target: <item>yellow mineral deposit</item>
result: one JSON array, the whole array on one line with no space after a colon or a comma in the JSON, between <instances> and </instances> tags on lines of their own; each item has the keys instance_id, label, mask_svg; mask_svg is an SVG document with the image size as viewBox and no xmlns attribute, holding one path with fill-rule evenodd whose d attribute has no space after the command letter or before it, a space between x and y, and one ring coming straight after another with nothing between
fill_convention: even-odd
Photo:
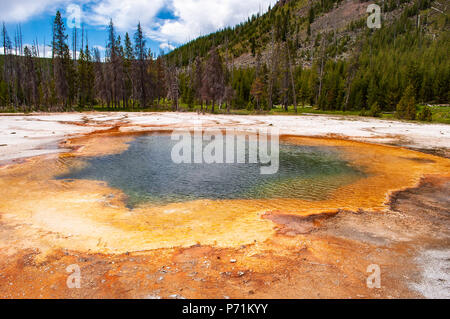
<instances>
[{"instance_id":1,"label":"yellow mineral deposit","mask_svg":"<svg viewBox=\"0 0 450 319\"><path fill-rule=\"evenodd\" d=\"M450 176L450 160L405 149L344 140L287 136L281 137L284 142L302 145L333 146L341 149L344 159L356 166L363 168L367 176L349 185L339 188L327 200L311 201L292 199L234 200L202 200L158 206L140 206L130 211L124 204L124 195L120 190L111 188L103 182L83 180L54 180L55 176L68 170L67 159L80 166L84 165L83 157L124 152L134 136L110 132L70 140L64 145L74 148L69 153L31 158L24 163L4 166L0 169L0 210L1 222L13 229L14 236L0 237L0 248L9 248L13 254L18 249L37 248L43 252L61 248L83 252L115 254L129 252L139 252L162 248L189 247L197 244L228 248L264 241L275 235L275 223L262 217L265 213L299 215L304 216L323 213L334 213L340 209L356 211L360 209L381 212L385 207L390 192L416 186L422 176L433 174Z\"/></svg>"}]
</instances>

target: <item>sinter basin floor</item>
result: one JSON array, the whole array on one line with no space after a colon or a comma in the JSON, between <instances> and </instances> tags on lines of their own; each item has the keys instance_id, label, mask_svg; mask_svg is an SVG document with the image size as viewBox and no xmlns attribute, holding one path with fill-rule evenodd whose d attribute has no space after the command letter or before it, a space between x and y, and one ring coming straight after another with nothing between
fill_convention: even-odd
<instances>
[{"instance_id":1,"label":"sinter basin floor","mask_svg":"<svg viewBox=\"0 0 450 319\"><path fill-rule=\"evenodd\" d=\"M400 148L341 140L284 136L282 140L286 158L300 151L291 168L282 165L275 181L254 175L256 183L240 180L237 171L228 172L243 188L238 193L228 192L234 188L215 188L212 196L209 190L182 193L179 189L174 196L164 198L162 189L157 196L148 196L156 193L139 187L137 194L123 185L129 184L119 171L116 176L102 173L126 159L140 143L148 143L147 136L140 136L104 133L70 140L66 145L74 148L73 152L57 155L35 157L23 163L6 166L0 170L0 210L1 214L0 265L3 280L12 281L15 285L0 285L1 296L50 297L143 297L157 295L167 298L175 292L187 297L208 297L223 298L225 293L231 297L301 297L416 296L401 282L406 274L413 274L415 270L409 256L411 249L429 242L429 236L443 232L431 232L424 220L406 218L389 211L389 197L392 192L416 187L424 176L449 176L450 166L448 159ZM65 287L66 265L79 262L86 277L83 285L93 285L98 288L69 291ZM365 285L366 267L374 263L380 263L390 280L383 281L384 290L368 291ZM302 230L304 218L323 213L338 217L329 225L320 219L312 220L311 227L330 227L328 232L307 233ZM345 219L351 230L337 229ZM298 177L294 180L285 177L291 170ZM106 166L96 172L89 171L94 165ZM338 176L339 183L322 183ZM267 196L267 189L276 191L272 197ZM312 160L317 160L314 170L309 167ZM161 274L172 274L161 282ZM177 175L176 168L166 178ZM308 197L308 190L319 196ZM161 272L161 266L172 267ZM360 212L356 216L345 212ZM27 289L38 285L41 289Z\"/></svg>"}]
</instances>

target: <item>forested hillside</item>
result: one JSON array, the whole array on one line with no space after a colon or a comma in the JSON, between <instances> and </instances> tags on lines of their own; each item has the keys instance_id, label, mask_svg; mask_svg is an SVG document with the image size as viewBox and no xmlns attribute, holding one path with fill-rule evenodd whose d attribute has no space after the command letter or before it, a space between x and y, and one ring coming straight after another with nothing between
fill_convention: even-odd
<instances>
[{"instance_id":1,"label":"forested hillside","mask_svg":"<svg viewBox=\"0 0 450 319\"><path fill-rule=\"evenodd\" d=\"M395 111L404 93L413 92L414 102L447 104L449 97L450 74L448 1L443 3L425 0L411 1L388 1L380 2L383 20L381 29L368 29L366 21L368 16L366 9L370 2L324 0L318 1L291 0L280 2L265 15L252 17L245 23L196 40L175 50L169 55L172 62L185 70L195 67L195 57L207 56L210 50L217 48L229 71L228 80L233 91L232 108L256 108L269 109L275 104L282 104L286 109L290 105L314 105L324 110L367 110L367 114L376 115L383 111ZM181 84L182 100L187 101L191 100L189 82L185 79ZM188 70L181 77L188 77Z\"/></svg>"},{"instance_id":2,"label":"forested hillside","mask_svg":"<svg viewBox=\"0 0 450 319\"><path fill-rule=\"evenodd\" d=\"M16 33L12 42L4 25L2 32L2 44L6 55L0 57L0 106L5 111L62 110L85 109L101 106L111 109L192 109L199 106L210 111L240 109L268 111L280 104L285 110L308 105L325 111L342 110L357 111L364 115L377 116L383 112L395 112L399 118L415 119L417 103L448 104L450 81L450 42L448 10L449 1L413 0L389 0L376 2L382 9L382 27L378 29L367 28L367 5L374 3L354 0L281 0L264 15L255 15L242 24L194 40L164 56L157 57L147 49L141 26L137 26L134 36L117 34L112 20L108 28L106 57L101 57L99 51L91 49L82 29L83 44L78 57L71 56L67 33L59 12L53 22L53 59L42 59L35 46L22 48L20 33ZM431 111L426 108L417 115L420 119L431 120Z\"/></svg>"}]
</instances>

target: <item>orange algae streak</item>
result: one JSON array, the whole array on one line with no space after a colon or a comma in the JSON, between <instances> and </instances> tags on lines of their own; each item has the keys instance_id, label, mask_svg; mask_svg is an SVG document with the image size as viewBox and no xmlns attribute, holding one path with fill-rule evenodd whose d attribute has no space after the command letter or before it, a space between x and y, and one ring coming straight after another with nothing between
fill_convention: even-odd
<instances>
[{"instance_id":1,"label":"orange algae streak","mask_svg":"<svg viewBox=\"0 0 450 319\"><path fill-rule=\"evenodd\" d=\"M450 176L450 160L405 149L343 140L295 137L282 137L285 142L301 145L338 147L342 152L342 157L353 165L363 168L368 177L340 188L331 194L327 200L311 201L295 199L227 200L202 200L158 206L141 206L133 210L128 209L123 203L124 195L120 190L112 189L102 182L77 180L73 181L52 180L54 176L69 169L65 159L70 156L81 168L84 164L82 157L121 152L127 149L127 143L133 138L129 135L116 135L112 137L105 134L69 141L70 146L76 146L77 151L57 156L34 158L23 164L0 168L0 215L2 224L10 226L11 236L1 236L0 248L11 246L7 238L24 238L16 241L24 247L38 247L42 249L64 248L82 251L112 253L135 252L162 248L187 247L197 244L221 247L234 247L264 241L274 234L274 223L260 216L268 212L286 214L309 215L346 209L355 211L359 209L379 211L383 210L390 192L415 186L423 175L434 174Z\"/></svg>"}]
</instances>

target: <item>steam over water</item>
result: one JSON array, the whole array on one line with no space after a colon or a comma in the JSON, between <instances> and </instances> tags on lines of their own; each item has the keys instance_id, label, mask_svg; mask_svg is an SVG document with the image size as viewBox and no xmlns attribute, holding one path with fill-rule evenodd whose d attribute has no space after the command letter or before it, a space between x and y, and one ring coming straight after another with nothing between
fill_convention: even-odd
<instances>
[{"instance_id":1,"label":"steam over water","mask_svg":"<svg viewBox=\"0 0 450 319\"><path fill-rule=\"evenodd\" d=\"M88 158L87 164L80 169L73 167L69 173L58 177L60 179L81 179L105 181L112 187L120 189L127 195L127 206L132 208L142 204L153 204L157 205L201 199L247 199L296 198L314 201L326 199L330 193L340 187L351 183L365 176L362 171L341 159L338 148L328 147L302 146L280 143L280 165L278 173L271 175L260 175L260 164L175 164L171 158L171 150L176 143L169 135L159 134L140 136L132 141L128 150L120 154Z\"/></svg>"}]
</instances>

